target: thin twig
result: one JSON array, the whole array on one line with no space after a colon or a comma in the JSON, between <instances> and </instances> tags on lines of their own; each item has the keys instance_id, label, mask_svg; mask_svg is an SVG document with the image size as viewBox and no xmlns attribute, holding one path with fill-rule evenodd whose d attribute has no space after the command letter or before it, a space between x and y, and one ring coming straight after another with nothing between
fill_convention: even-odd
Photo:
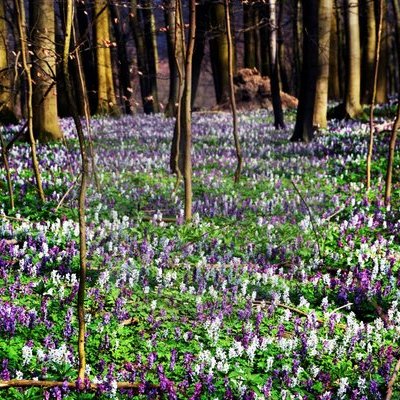
<instances>
[{"instance_id":1,"label":"thin twig","mask_svg":"<svg viewBox=\"0 0 400 400\"><path fill-rule=\"evenodd\" d=\"M300 197L302 201L306 208L309 215L312 228L312 229L314 233L318 249L318 253L321 260L323 259L322 255L319 240L319 235L316 229L315 224L314 218L312 214L311 210L308 205L298 188L293 180L291 178L291 182L295 190Z\"/></svg>"},{"instance_id":2,"label":"thin twig","mask_svg":"<svg viewBox=\"0 0 400 400\"><path fill-rule=\"evenodd\" d=\"M65 199L75 186L77 182L81 175L80 173L76 178L75 180L65 193L63 196L55 209L55 211L59 211L58 210L61 206L63 203Z\"/></svg>"}]
</instances>

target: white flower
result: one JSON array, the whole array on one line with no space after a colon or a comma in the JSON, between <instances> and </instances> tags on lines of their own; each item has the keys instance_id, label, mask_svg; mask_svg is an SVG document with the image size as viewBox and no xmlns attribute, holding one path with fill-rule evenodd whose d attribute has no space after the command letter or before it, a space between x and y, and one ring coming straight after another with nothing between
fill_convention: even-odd
<instances>
[{"instance_id":1,"label":"white flower","mask_svg":"<svg viewBox=\"0 0 400 400\"><path fill-rule=\"evenodd\" d=\"M22 351L23 365L25 365L29 364L33 356L32 352L32 348L26 345L22 347Z\"/></svg>"}]
</instances>

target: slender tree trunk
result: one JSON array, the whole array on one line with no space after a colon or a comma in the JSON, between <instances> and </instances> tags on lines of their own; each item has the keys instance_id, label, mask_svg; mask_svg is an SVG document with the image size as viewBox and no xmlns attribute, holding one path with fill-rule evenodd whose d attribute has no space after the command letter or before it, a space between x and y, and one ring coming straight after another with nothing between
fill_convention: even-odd
<instances>
[{"instance_id":1,"label":"slender tree trunk","mask_svg":"<svg viewBox=\"0 0 400 400\"><path fill-rule=\"evenodd\" d=\"M303 38L302 37L302 22L301 13L302 15L301 0L293 0L293 42L294 64L294 81L295 93L297 97L300 91L301 81L300 76L302 67L301 44Z\"/></svg>"},{"instance_id":2,"label":"slender tree trunk","mask_svg":"<svg viewBox=\"0 0 400 400\"><path fill-rule=\"evenodd\" d=\"M65 41L63 57L63 70L66 90L69 104L77 131L79 140L81 159L81 182L79 194L79 215L80 259L79 285L78 292L78 356L79 360L78 377L79 381L78 385L82 387L84 386L86 363L85 340L85 311L84 307L86 278L86 260L87 256L86 243L86 227L85 210L86 190L88 178L88 160L86 150L86 146L82 127L77 108L76 108L68 66L69 50L71 37L73 17L73 5L72 0L67 0L67 14L65 32Z\"/></svg>"},{"instance_id":3,"label":"slender tree trunk","mask_svg":"<svg viewBox=\"0 0 400 400\"><path fill-rule=\"evenodd\" d=\"M197 5L196 16L196 32L194 48L193 59L192 86L192 108L195 102L201 71L205 48L206 40L206 36L208 28L209 22L208 14L209 10L209 5L206 1L205 3L200 3Z\"/></svg>"},{"instance_id":4,"label":"slender tree trunk","mask_svg":"<svg viewBox=\"0 0 400 400\"><path fill-rule=\"evenodd\" d=\"M210 50L213 75L216 97L217 105L227 104L229 97L229 93L228 56L225 20L224 14L224 4L219 2L216 0L210 0L210 29L212 37L210 40Z\"/></svg>"},{"instance_id":5,"label":"slender tree trunk","mask_svg":"<svg viewBox=\"0 0 400 400\"><path fill-rule=\"evenodd\" d=\"M15 114L13 105L14 101L14 97L12 89L13 83L13 68L9 63L9 59L7 49L7 41L8 33L4 6L4 2L0 1L0 121L5 124L14 124L18 122Z\"/></svg>"},{"instance_id":6,"label":"slender tree trunk","mask_svg":"<svg viewBox=\"0 0 400 400\"><path fill-rule=\"evenodd\" d=\"M190 0L189 5L189 33L188 44L186 53L185 72L185 85L183 94L184 100L183 117L185 122L183 134L185 135L184 166L185 203L184 215L186 223L192 219L192 167L191 152L192 142L191 119L191 96L192 74L192 65L196 28L196 0Z\"/></svg>"},{"instance_id":7,"label":"slender tree trunk","mask_svg":"<svg viewBox=\"0 0 400 400\"><path fill-rule=\"evenodd\" d=\"M333 6L333 0L320 0L319 7L319 33L318 44L319 48L318 59L318 73L316 85L316 96L314 108L314 126L320 128L325 129L327 125L328 87L329 77L330 31Z\"/></svg>"},{"instance_id":8,"label":"slender tree trunk","mask_svg":"<svg viewBox=\"0 0 400 400\"><path fill-rule=\"evenodd\" d=\"M397 138L397 133L400 128L400 95L398 99L397 111L397 115L392 130L390 139L387 169L385 183L385 205L389 205L391 201L392 181L393 172L394 158L396 144Z\"/></svg>"},{"instance_id":9,"label":"slender tree trunk","mask_svg":"<svg viewBox=\"0 0 400 400\"><path fill-rule=\"evenodd\" d=\"M277 35L278 30L276 14L277 14L277 5L276 0L268 0L269 12L269 37L270 41L269 45L270 61L270 68L271 74L270 79L272 100L274 115L274 125L276 129L284 129L285 127L283 116L282 106L280 92L280 86L279 69L278 58Z\"/></svg>"},{"instance_id":10,"label":"slender tree trunk","mask_svg":"<svg viewBox=\"0 0 400 400\"><path fill-rule=\"evenodd\" d=\"M316 82L318 71L318 0L302 0L303 9L308 11L303 13L303 60L299 101L294 132L290 140L297 141L310 142L313 137L313 120L315 96Z\"/></svg>"},{"instance_id":11,"label":"slender tree trunk","mask_svg":"<svg viewBox=\"0 0 400 400\"><path fill-rule=\"evenodd\" d=\"M361 90L360 86L361 82L360 78L361 72L361 59L360 40L359 17L359 0L345 0L346 14L347 47L347 70L346 79L345 110L346 117L354 118L358 117L362 112L362 107L360 101Z\"/></svg>"},{"instance_id":12,"label":"slender tree trunk","mask_svg":"<svg viewBox=\"0 0 400 400\"><path fill-rule=\"evenodd\" d=\"M176 112L180 94L180 80L179 73L183 73L184 64L183 37L183 28L176 18L178 13L181 13L182 10L176 10L176 0L166 0L164 6L164 12L167 29L168 63L169 62L170 75L169 90L169 97L165 112L166 116L171 117L176 116ZM179 66L180 72L177 71Z\"/></svg>"},{"instance_id":13,"label":"slender tree trunk","mask_svg":"<svg viewBox=\"0 0 400 400\"><path fill-rule=\"evenodd\" d=\"M369 190L371 185L371 170L372 158L374 139L374 108L377 92L377 86L379 70L380 52L382 31L383 19L383 12L384 8L383 4L383 0L379 0L379 18L377 40L375 52L374 69L373 83L372 88L371 103L369 123L369 141L366 164L366 189Z\"/></svg>"},{"instance_id":14,"label":"slender tree trunk","mask_svg":"<svg viewBox=\"0 0 400 400\"><path fill-rule=\"evenodd\" d=\"M30 23L32 31L34 59L33 70L33 128L36 136L40 142L45 142L59 140L64 136L59 126L58 117L56 83L56 60L55 37L55 19L54 6L53 2L46 0L36 0L34 5L31 3L32 17Z\"/></svg>"},{"instance_id":15,"label":"slender tree trunk","mask_svg":"<svg viewBox=\"0 0 400 400\"><path fill-rule=\"evenodd\" d=\"M95 53L96 47L92 38L89 34L90 29L89 20L89 13L85 2L77 2L76 18L77 24L78 38L80 51L84 73L85 81L86 95L88 99L90 107L90 114L95 114L97 109L97 92L98 82Z\"/></svg>"},{"instance_id":16,"label":"slender tree trunk","mask_svg":"<svg viewBox=\"0 0 400 400\"><path fill-rule=\"evenodd\" d=\"M109 6L111 17L112 24L114 29L114 34L116 41L117 45L118 59L118 66L120 86L122 86L122 90L124 109L125 114L132 114L131 105L131 101L132 89L130 79L130 70L129 72L130 65L128 59L127 51L126 47L127 37L122 24L119 10L119 6L116 4L116 0L109 0Z\"/></svg>"},{"instance_id":17,"label":"slender tree trunk","mask_svg":"<svg viewBox=\"0 0 400 400\"><path fill-rule=\"evenodd\" d=\"M41 202L45 203L45 197L42 185L41 177L36 152L36 146L33 128L33 108L32 104L33 88L30 69L28 65L28 53L26 29L26 22L24 0L14 0L18 21L18 27L20 39L22 64L26 78L28 91L27 98L27 111L28 131L31 150L31 156L33 168L37 186L38 194Z\"/></svg>"},{"instance_id":18,"label":"slender tree trunk","mask_svg":"<svg viewBox=\"0 0 400 400\"><path fill-rule=\"evenodd\" d=\"M97 0L95 3L95 12L98 16L95 24L97 65L98 85L97 92L98 96L97 113L100 114L104 114L119 115L120 113L116 98L113 79L111 55L110 46L111 46L109 21L110 17L109 9L107 6L107 0Z\"/></svg>"},{"instance_id":19,"label":"slender tree trunk","mask_svg":"<svg viewBox=\"0 0 400 400\"><path fill-rule=\"evenodd\" d=\"M376 36L377 28L376 30L375 2L374 0L365 0L366 18L366 34L365 36L366 40L364 53L362 70L363 76L363 80L362 95L363 103L370 104L372 100L372 89L371 82L373 82L374 76L374 69L376 46Z\"/></svg>"},{"instance_id":20,"label":"slender tree trunk","mask_svg":"<svg viewBox=\"0 0 400 400\"><path fill-rule=\"evenodd\" d=\"M339 76L339 48L338 23L336 13L336 3L334 0L334 7L333 14L331 18L331 30L329 52L329 81L328 98L330 99L339 100L341 97L340 85Z\"/></svg>"},{"instance_id":21,"label":"slender tree trunk","mask_svg":"<svg viewBox=\"0 0 400 400\"><path fill-rule=\"evenodd\" d=\"M388 98L387 84L388 82L387 77L388 69L388 19L387 4L387 0L383 3L382 10L383 18L382 20L380 52L380 61L379 65L377 86L376 93L376 102L380 104L387 102Z\"/></svg>"},{"instance_id":22,"label":"slender tree trunk","mask_svg":"<svg viewBox=\"0 0 400 400\"><path fill-rule=\"evenodd\" d=\"M170 155L170 164L171 172L176 174L177 178L176 183L176 188L178 187L184 168L185 161L183 156L185 152L186 144L186 135L182 135L182 126L185 127L186 120L182 118L182 110L186 107L185 102L184 94L185 78L185 64L182 64L182 60L186 55L184 30L182 28L184 24L182 9L182 2L177 0L176 6L177 4L175 23L175 34L174 43L181 43L175 47L175 52L174 56L175 64L178 74L178 99L176 120Z\"/></svg>"},{"instance_id":23,"label":"slender tree trunk","mask_svg":"<svg viewBox=\"0 0 400 400\"><path fill-rule=\"evenodd\" d=\"M159 100L158 100L157 77L158 52L157 47L156 30L154 13L152 0L142 0L143 27L144 31L144 39L147 56L148 70L149 76L149 85L150 95L153 102L153 112L157 113L160 112Z\"/></svg>"},{"instance_id":24,"label":"slender tree trunk","mask_svg":"<svg viewBox=\"0 0 400 400\"><path fill-rule=\"evenodd\" d=\"M232 114L233 126L233 134L236 154L237 160L237 166L235 171L234 178L235 183L239 183L242 167L242 156L240 143L238 134L237 123L238 123L237 114L235 95L234 84L233 78L234 72L233 47L231 31L230 14L229 0L225 0L225 20L227 36L228 47L229 83L230 95L229 95Z\"/></svg>"}]
</instances>

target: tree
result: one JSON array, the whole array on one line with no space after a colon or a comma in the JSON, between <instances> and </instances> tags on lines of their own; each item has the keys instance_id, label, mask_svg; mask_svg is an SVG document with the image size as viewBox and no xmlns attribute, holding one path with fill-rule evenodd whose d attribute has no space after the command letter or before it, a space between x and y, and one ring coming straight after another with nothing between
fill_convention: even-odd
<instances>
[{"instance_id":1,"label":"tree","mask_svg":"<svg viewBox=\"0 0 400 400\"><path fill-rule=\"evenodd\" d=\"M345 116L351 118L357 118L363 111L360 101L361 91L360 93L361 60L360 38L359 15L359 0L345 0L346 24L347 56L346 61L347 65L346 82L344 105L345 111Z\"/></svg>"},{"instance_id":2,"label":"tree","mask_svg":"<svg viewBox=\"0 0 400 400\"><path fill-rule=\"evenodd\" d=\"M176 7L177 5L176 0L164 0L164 14L165 18L167 39L169 71L169 96L167 105L165 111L166 116L170 117L175 116L176 112L177 104L179 100L179 82L178 69L179 67L182 71L184 66L182 42L182 30L183 28L176 17L177 13ZM183 10L179 10L180 13Z\"/></svg>"},{"instance_id":3,"label":"tree","mask_svg":"<svg viewBox=\"0 0 400 400\"><path fill-rule=\"evenodd\" d=\"M285 127L283 116L282 106L280 92L279 63L278 55L277 36L278 27L276 15L277 13L277 5L275 0L268 0L269 12L269 36L270 40L269 47L270 73L271 72L270 80L271 84L271 91L274 116L274 124L276 129L284 129Z\"/></svg>"},{"instance_id":4,"label":"tree","mask_svg":"<svg viewBox=\"0 0 400 400\"><path fill-rule=\"evenodd\" d=\"M156 50L154 46L155 42L154 19L145 25L143 20L145 16L139 9L137 0L131 0L130 5L130 24L136 48L137 62L142 102L144 112L147 114L159 112L159 107L157 86L156 73L156 65L150 66L151 62L155 63L157 58L154 53L153 55L149 54ZM146 15L148 17L152 15L152 9L150 8ZM153 38L149 38L148 36L153 36ZM146 25L147 31L144 30ZM150 48L148 45L150 42Z\"/></svg>"},{"instance_id":5,"label":"tree","mask_svg":"<svg viewBox=\"0 0 400 400\"><path fill-rule=\"evenodd\" d=\"M104 114L119 115L120 113L117 103L114 86L112 68L111 53L110 48L112 45L110 38L110 31L109 22L110 12L107 4L107 0L95 0L95 8L96 18L95 25L97 69L98 82L97 83L97 107L96 112L99 114Z\"/></svg>"},{"instance_id":6,"label":"tree","mask_svg":"<svg viewBox=\"0 0 400 400\"><path fill-rule=\"evenodd\" d=\"M291 141L299 141L308 142L312 140L314 132L313 125L314 104L315 100L316 83L318 71L318 0L302 0L303 12L303 50L300 94L295 126Z\"/></svg>"},{"instance_id":7,"label":"tree","mask_svg":"<svg viewBox=\"0 0 400 400\"><path fill-rule=\"evenodd\" d=\"M59 127L57 102L56 79L56 60L55 37L55 22L54 3L47 0L37 0L34 2L30 2L31 10L31 20L30 22L34 53L32 73L33 91L33 129L36 137L41 142L60 140L63 136L62 132Z\"/></svg>"},{"instance_id":8,"label":"tree","mask_svg":"<svg viewBox=\"0 0 400 400\"><path fill-rule=\"evenodd\" d=\"M7 27L5 11L5 2L1 0L0 5L0 121L5 124L17 123L17 119L14 112L13 101L13 92L12 88L13 84L13 78L12 69L9 62L7 43L8 32Z\"/></svg>"},{"instance_id":9,"label":"tree","mask_svg":"<svg viewBox=\"0 0 400 400\"><path fill-rule=\"evenodd\" d=\"M328 94L329 72L330 36L331 22L333 6L333 0L321 0L319 4L319 14L318 51L318 72L316 86L316 95L314 107L314 112L313 123L315 127L322 128L327 128L327 116Z\"/></svg>"},{"instance_id":10,"label":"tree","mask_svg":"<svg viewBox=\"0 0 400 400\"><path fill-rule=\"evenodd\" d=\"M111 19L115 38L117 46L119 79L123 101L123 108L125 114L132 114L130 101L132 93L130 78L129 64L126 46L127 38L121 19L120 12L115 0L109 0L109 6Z\"/></svg>"},{"instance_id":11,"label":"tree","mask_svg":"<svg viewBox=\"0 0 400 400\"><path fill-rule=\"evenodd\" d=\"M210 30L210 47L211 63L217 104L227 104L229 97L229 76L228 72L229 68L228 63L228 45L227 41L225 19L224 4L217 0L209 0Z\"/></svg>"}]
</instances>

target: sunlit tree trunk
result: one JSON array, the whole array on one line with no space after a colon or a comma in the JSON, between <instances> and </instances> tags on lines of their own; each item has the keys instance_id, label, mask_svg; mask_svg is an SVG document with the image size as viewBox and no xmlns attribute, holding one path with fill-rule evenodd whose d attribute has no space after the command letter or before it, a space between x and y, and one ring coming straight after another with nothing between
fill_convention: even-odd
<instances>
[{"instance_id":1,"label":"sunlit tree trunk","mask_svg":"<svg viewBox=\"0 0 400 400\"><path fill-rule=\"evenodd\" d=\"M224 4L215 0L211 0L210 3L210 51L213 76L217 104L227 104L229 97L228 50L225 21L224 16Z\"/></svg>"},{"instance_id":2,"label":"sunlit tree trunk","mask_svg":"<svg viewBox=\"0 0 400 400\"><path fill-rule=\"evenodd\" d=\"M301 53L302 33L302 9L300 0L292 0L293 4L293 18L292 22L293 32L293 47L294 63L293 67L294 71L294 83L296 97L298 95L301 83L300 78L301 73L302 57Z\"/></svg>"},{"instance_id":3,"label":"sunlit tree trunk","mask_svg":"<svg viewBox=\"0 0 400 400\"><path fill-rule=\"evenodd\" d=\"M60 140L63 136L59 126L58 117L56 82L55 24L54 2L46 0L36 0L31 6L31 13L32 19L30 23L32 33L34 60L32 72L33 88L33 127L35 135L41 142Z\"/></svg>"},{"instance_id":4,"label":"sunlit tree trunk","mask_svg":"<svg viewBox=\"0 0 400 400\"><path fill-rule=\"evenodd\" d=\"M4 124L17 123L17 119L14 112L13 107L14 97L12 89L13 83L13 67L8 63L7 40L8 33L5 12L3 0L0 3L0 121Z\"/></svg>"},{"instance_id":5,"label":"sunlit tree trunk","mask_svg":"<svg viewBox=\"0 0 400 400\"><path fill-rule=\"evenodd\" d=\"M347 44L347 61L346 90L344 103L346 116L350 118L357 118L362 112L362 107L360 102L361 90L360 92L361 76L361 59L360 38L359 15L359 0L345 0Z\"/></svg>"},{"instance_id":6,"label":"sunlit tree trunk","mask_svg":"<svg viewBox=\"0 0 400 400\"><path fill-rule=\"evenodd\" d=\"M319 5L319 14L318 45L319 49L318 58L318 73L316 85L316 95L314 107L314 126L320 128L326 128L327 126L328 87L329 71L329 55L331 20L332 16L333 4L333 0L320 0Z\"/></svg>"},{"instance_id":7,"label":"sunlit tree trunk","mask_svg":"<svg viewBox=\"0 0 400 400\"><path fill-rule=\"evenodd\" d=\"M316 84L318 69L318 0L302 0L303 10L308 12L303 12L303 58L299 101L294 132L290 140L297 141L310 142L313 137L313 120Z\"/></svg>"},{"instance_id":8,"label":"sunlit tree trunk","mask_svg":"<svg viewBox=\"0 0 400 400\"><path fill-rule=\"evenodd\" d=\"M97 92L98 97L97 106L97 114L104 114L119 115L120 111L118 107L115 92L113 78L110 45L111 47L109 20L110 22L110 14L107 5L107 0L95 0L95 13L98 14L95 24L96 44L97 68L98 81Z\"/></svg>"}]
</instances>

